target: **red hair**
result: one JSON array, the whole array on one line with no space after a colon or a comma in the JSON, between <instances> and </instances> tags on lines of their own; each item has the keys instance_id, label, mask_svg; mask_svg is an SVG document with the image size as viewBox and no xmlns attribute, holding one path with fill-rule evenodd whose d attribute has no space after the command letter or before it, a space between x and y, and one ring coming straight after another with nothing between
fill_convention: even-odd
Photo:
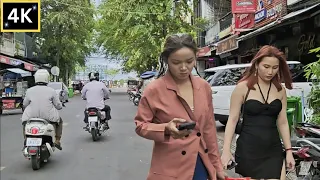
<instances>
[{"instance_id":1,"label":"red hair","mask_svg":"<svg viewBox=\"0 0 320 180\"><path fill-rule=\"evenodd\" d=\"M265 45L260 49L252 60L251 63L252 64L245 73L244 77L238 82L247 81L247 85L249 89L251 89L255 90L254 85L258 83L258 78L255 74L257 70L256 67L262 60L265 57L274 57L278 59L279 61L279 70L278 75L274 76L271 80L272 82L276 87L278 91L282 91L282 87L281 82L285 81L284 82L287 89L292 89L292 79L288 64L287 64L285 56L283 52L282 52L277 48L273 46L267 45Z\"/></svg>"}]
</instances>

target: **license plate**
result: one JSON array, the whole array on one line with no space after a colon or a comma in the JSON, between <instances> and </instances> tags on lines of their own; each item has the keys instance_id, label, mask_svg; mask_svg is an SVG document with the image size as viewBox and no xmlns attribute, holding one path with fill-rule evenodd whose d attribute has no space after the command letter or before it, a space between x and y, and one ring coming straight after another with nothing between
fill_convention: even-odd
<instances>
[{"instance_id":1,"label":"license plate","mask_svg":"<svg viewBox=\"0 0 320 180\"><path fill-rule=\"evenodd\" d=\"M94 117L88 117L89 124L91 122L97 122L98 121L98 117L96 116L92 116Z\"/></svg>"},{"instance_id":2,"label":"license plate","mask_svg":"<svg viewBox=\"0 0 320 180\"><path fill-rule=\"evenodd\" d=\"M313 161L304 161L300 162L300 168L299 175L304 176L308 175L312 162Z\"/></svg>"},{"instance_id":3,"label":"license plate","mask_svg":"<svg viewBox=\"0 0 320 180\"><path fill-rule=\"evenodd\" d=\"M42 142L42 138L27 138L26 145L27 146L41 146Z\"/></svg>"}]
</instances>

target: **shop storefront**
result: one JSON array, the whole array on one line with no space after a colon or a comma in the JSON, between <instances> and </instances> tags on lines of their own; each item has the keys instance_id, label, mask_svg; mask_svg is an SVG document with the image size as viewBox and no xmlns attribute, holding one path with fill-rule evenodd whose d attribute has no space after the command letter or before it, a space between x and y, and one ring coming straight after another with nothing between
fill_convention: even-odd
<instances>
[{"instance_id":1,"label":"shop storefront","mask_svg":"<svg viewBox=\"0 0 320 180\"><path fill-rule=\"evenodd\" d=\"M308 51L313 48L318 47L320 38L319 34L320 30L319 28L320 26L320 4L313 6L296 11L288 14L259 28L256 30L238 38L240 47L238 51L242 63L250 62L253 57L258 50L264 45L272 45L277 47L282 50L285 54L288 60L292 61L295 60L301 61L304 64L311 62L315 60L313 55L308 54ZM268 19L264 20L268 22Z\"/></svg>"},{"instance_id":2,"label":"shop storefront","mask_svg":"<svg viewBox=\"0 0 320 180\"><path fill-rule=\"evenodd\" d=\"M197 59L196 66L199 73L202 77L204 74L204 70L208 68L206 67L212 67L209 64L211 63L212 55L212 51L214 51L214 49L208 46L205 47L201 48L200 48L197 54ZM214 64L211 65L214 66Z\"/></svg>"},{"instance_id":3,"label":"shop storefront","mask_svg":"<svg viewBox=\"0 0 320 180\"><path fill-rule=\"evenodd\" d=\"M216 54L217 55L220 57L222 62L221 65L226 64L237 64L238 62L238 54L236 50L239 48L238 39L237 41L238 35L233 35L217 43L217 47Z\"/></svg>"}]
</instances>

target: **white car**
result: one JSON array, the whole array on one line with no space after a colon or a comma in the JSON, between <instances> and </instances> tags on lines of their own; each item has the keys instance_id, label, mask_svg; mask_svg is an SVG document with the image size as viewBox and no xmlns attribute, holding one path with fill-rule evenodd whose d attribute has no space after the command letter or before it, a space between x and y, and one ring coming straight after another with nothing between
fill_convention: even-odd
<instances>
[{"instance_id":1,"label":"white car","mask_svg":"<svg viewBox=\"0 0 320 180\"><path fill-rule=\"evenodd\" d=\"M66 103L64 102L68 102L68 89L66 85L62 82L49 82L48 85L48 87L50 87L54 89L59 97L61 102Z\"/></svg>"},{"instance_id":2,"label":"white car","mask_svg":"<svg viewBox=\"0 0 320 180\"><path fill-rule=\"evenodd\" d=\"M215 118L222 124L226 125L228 119L229 113L230 101L231 95L237 83L240 79L247 68L251 66L249 62L248 64L237 64L220 66L204 70L206 74L204 77L211 86L212 92L212 97L213 101ZM307 82L306 77L305 79L304 74L303 66L300 62L296 61L287 61L293 78L293 90L287 90L287 96L297 96L302 97L303 93L304 101L304 108L307 104L307 97L311 90L312 84L311 82Z\"/></svg>"}]
</instances>

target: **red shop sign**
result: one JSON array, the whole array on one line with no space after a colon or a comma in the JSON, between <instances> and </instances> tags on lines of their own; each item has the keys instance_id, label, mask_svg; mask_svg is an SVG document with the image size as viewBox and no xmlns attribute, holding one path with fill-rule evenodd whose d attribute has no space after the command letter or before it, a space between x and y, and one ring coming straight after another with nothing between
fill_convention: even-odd
<instances>
[{"instance_id":1,"label":"red shop sign","mask_svg":"<svg viewBox=\"0 0 320 180\"><path fill-rule=\"evenodd\" d=\"M235 29L249 29L254 27L255 23L255 14L253 13L249 14L234 14L235 22Z\"/></svg>"},{"instance_id":2,"label":"red shop sign","mask_svg":"<svg viewBox=\"0 0 320 180\"><path fill-rule=\"evenodd\" d=\"M257 0L232 0L232 12L233 14L238 13L254 13L256 12L257 4Z\"/></svg>"},{"instance_id":3,"label":"red shop sign","mask_svg":"<svg viewBox=\"0 0 320 180\"><path fill-rule=\"evenodd\" d=\"M24 63L24 67L25 69L30 71L34 71L34 66L32 64L28 63Z\"/></svg>"}]
</instances>

